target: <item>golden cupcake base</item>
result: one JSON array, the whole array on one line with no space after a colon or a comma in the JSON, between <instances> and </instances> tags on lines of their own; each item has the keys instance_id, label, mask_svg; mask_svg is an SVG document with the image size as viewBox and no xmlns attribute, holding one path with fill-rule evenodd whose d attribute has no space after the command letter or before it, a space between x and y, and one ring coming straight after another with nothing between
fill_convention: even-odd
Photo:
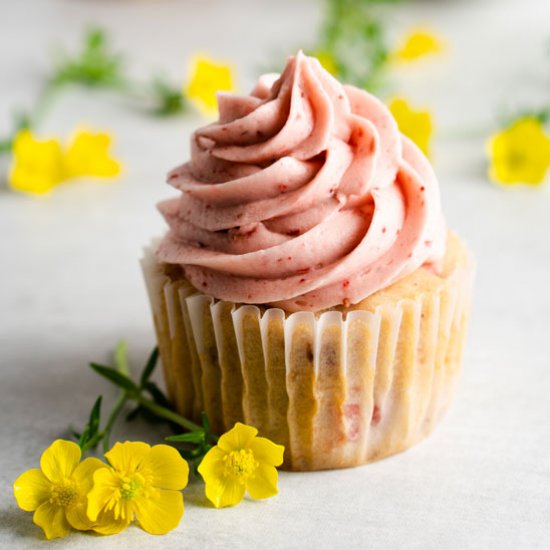
<instances>
[{"instance_id":1,"label":"golden cupcake base","mask_svg":"<svg viewBox=\"0 0 550 550\"><path fill-rule=\"evenodd\" d=\"M348 308L340 307L316 313L306 312L288 313L273 307L242 305L217 300L196 291L187 281L178 266L157 263L152 250L146 249L142 265L150 299L169 398L181 414L197 420L202 410L207 413L214 431L221 434L240 421L256 427L261 434L286 447L284 468L291 470L318 470L357 466L403 451L428 435L446 411L457 386L467 325L474 266L470 253L456 235L449 233L446 256L439 272L423 267L391 286Z\"/></svg>"}]
</instances>

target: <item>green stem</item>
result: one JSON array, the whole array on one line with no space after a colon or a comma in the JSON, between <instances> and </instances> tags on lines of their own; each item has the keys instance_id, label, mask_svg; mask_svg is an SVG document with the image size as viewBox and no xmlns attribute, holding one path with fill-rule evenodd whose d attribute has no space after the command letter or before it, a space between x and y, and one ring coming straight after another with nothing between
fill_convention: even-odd
<instances>
[{"instance_id":1,"label":"green stem","mask_svg":"<svg viewBox=\"0 0 550 550\"><path fill-rule=\"evenodd\" d=\"M128 394L124 391L120 393L120 394L110 415L107 423L104 429L101 434L103 441L103 450L105 454L108 451L110 446L110 437L112 429L119 415L122 410L128 399Z\"/></svg>"},{"instance_id":2,"label":"green stem","mask_svg":"<svg viewBox=\"0 0 550 550\"><path fill-rule=\"evenodd\" d=\"M48 82L38 98L33 112L30 117L30 123L31 127L35 127L40 123L51 106L59 91L61 86L59 84Z\"/></svg>"},{"instance_id":3,"label":"green stem","mask_svg":"<svg viewBox=\"0 0 550 550\"><path fill-rule=\"evenodd\" d=\"M52 82L48 82L37 99L36 104L32 112L22 123L21 120L15 122L14 127L9 137L0 140L0 155L9 153L12 149L14 140L17 134L26 127L33 128L37 126L41 122L59 91L60 85Z\"/></svg>"},{"instance_id":4,"label":"green stem","mask_svg":"<svg viewBox=\"0 0 550 550\"><path fill-rule=\"evenodd\" d=\"M140 395L132 395L132 399L136 401L141 405L157 415L184 428L189 431L198 431L203 430L201 426L170 410Z\"/></svg>"},{"instance_id":5,"label":"green stem","mask_svg":"<svg viewBox=\"0 0 550 550\"><path fill-rule=\"evenodd\" d=\"M14 138L11 137L3 139L0 142L0 155L8 153L12 149L13 143L13 139Z\"/></svg>"}]
</instances>

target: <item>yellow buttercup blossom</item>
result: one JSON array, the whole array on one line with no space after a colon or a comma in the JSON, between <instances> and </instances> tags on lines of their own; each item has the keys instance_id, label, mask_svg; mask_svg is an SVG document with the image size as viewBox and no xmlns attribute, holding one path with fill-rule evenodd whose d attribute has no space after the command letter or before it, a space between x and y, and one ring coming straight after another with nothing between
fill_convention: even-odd
<instances>
[{"instance_id":1,"label":"yellow buttercup blossom","mask_svg":"<svg viewBox=\"0 0 550 550\"><path fill-rule=\"evenodd\" d=\"M64 179L63 153L61 144L55 139L39 140L28 130L21 130L14 139L12 164L9 172L8 181L12 189L26 193L37 194L47 193Z\"/></svg>"},{"instance_id":2,"label":"yellow buttercup blossom","mask_svg":"<svg viewBox=\"0 0 550 550\"><path fill-rule=\"evenodd\" d=\"M444 44L440 37L436 34L426 29L413 29L403 38L402 45L398 48L394 54L394 58L400 61L408 62L417 60L426 56L439 53L444 50Z\"/></svg>"},{"instance_id":3,"label":"yellow buttercup blossom","mask_svg":"<svg viewBox=\"0 0 550 550\"><path fill-rule=\"evenodd\" d=\"M430 152L430 144L433 132L432 114L428 111L413 109L405 99L399 98L395 98L389 102L389 108L396 121L401 132L408 137L428 156Z\"/></svg>"},{"instance_id":4,"label":"yellow buttercup blossom","mask_svg":"<svg viewBox=\"0 0 550 550\"><path fill-rule=\"evenodd\" d=\"M111 145L112 139L109 134L102 132L96 133L84 130L76 132L69 145L64 155L64 175L66 179L70 179L83 176L89 176L107 178L117 176L121 170L121 166L115 159L110 156L109 150Z\"/></svg>"},{"instance_id":5,"label":"yellow buttercup blossom","mask_svg":"<svg viewBox=\"0 0 550 550\"><path fill-rule=\"evenodd\" d=\"M217 109L217 91L232 91L235 89L233 73L231 66L224 64L203 56L197 56L191 61L189 81L184 88L184 94L202 111L208 115L216 114Z\"/></svg>"},{"instance_id":6,"label":"yellow buttercup blossom","mask_svg":"<svg viewBox=\"0 0 550 550\"><path fill-rule=\"evenodd\" d=\"M97 471L93 475L93 489L89 492L87 512L89 518L99 524L93 529L102 534L114 534L122 531L135 519L144 530L152 534L164 534L177 527L184 512L184 505L181 490L187 485L189 469L187 463L174 448L167 445L156 445L152 447L144 442L126 442L117 444L105 455L111 466Z\"/></svg>"},{"instance_id":7,"label":"yellow buttercup blossom","mask_svg":"<svg viewBox=\"0 0 550 550\"><path fill-rule=\"evenodd\" d=\"M277 486L278 474L276 467L282 464L283 460L284 447L276 444L265 438L257 436L257 429L237 422L232 429L220 437L217 446L210 449L203 459L198 469L205 482L205 490L207 498L218 508L237 504L243 499L246 490L253 499L262 499L271 497L277 494L278 490Z\"/></svg>"},{"instance_id":8,"label":"yellow buttercup blossom","mask_svg":"<svg viewBox=\"0 0 550 550\"><path fill-rule=\"evenodd\" d=\"M42 528L47 539L59 538L67 535L72 527L81 530L93 529L94 525L86 515L87 502L86 497L92 486L92 477L96 471L106 468L105 464L96 458L88 458L81 462L81 450L76 443L57 439L41 456L40 469L31 469L19 476L14 483L14 494L19 507L24 510L34 512L33 522Z\"/></svg>"},{"instance_id":9,"label":"yellow buttercup blossom","mask_svg":"<svg viewBox=\"0 0 550 550\"><path fill-rule=\"evenodd\" d=\"M110 156L109 151L112 139L109 134L102 132L95 133L83 130L75 133L67 148L64 148L58 139L39 140L28 130L23 130L14 138L12 163L8 179L10 185L14 190L31 194L46 194L59 184L78 177L93 177L110 178L119 174L121 170L120 164Z\"/></svg>"},{"instance_id":10,"label":"yellow buttercup blossom","mask_svg":"<svg viewBox=\"0 0 550 550\"><path fill-rule=\"evenodd\" d=\"M539 119L531 116L526 116L517 120L505 129L493 135L488 142L488 152L490 163L489 176L494 182L507 185L517 183L525 183L536 185L543 182L550 167L550 137Z\"/></svg>"},{"instance_id":11,"label":"yellow buttercup blossom","mask_svg":"<svg viewBox=\"0 0 550 550\"><path fill-rule=\"evenodd\" d=\"M323 68L327 71L333 75L337 75L338 71L338 66L335 58L330 52L326 51L317 51L310 54L317 58Z\"/></svg>"}]
</instances>

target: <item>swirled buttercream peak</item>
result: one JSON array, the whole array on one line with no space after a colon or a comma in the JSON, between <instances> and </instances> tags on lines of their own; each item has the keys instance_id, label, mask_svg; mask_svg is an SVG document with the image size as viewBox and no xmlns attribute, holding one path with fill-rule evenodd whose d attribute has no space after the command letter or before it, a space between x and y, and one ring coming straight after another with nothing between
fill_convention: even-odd
<instances>
[{"instance_id":1,"label":"swirled buttercream peak","mask_svg":"<svg viewBox=\"0 0 550 550\"><path fill-rule=\"evenodd\" d=\"M289 59L281 75L263 75L249 96L219 93L219 120L194 132L191 139L191 160L169 172L168 182L182 193L158 205L170 228L157 250L158 260L181 265L188 280L200 291L220 299L240 303L271 304L290 311L305 310L316 311L334 306L354 304L428 263L435 263L444 253L446 230L442 215L437 181L430 165L418 148L398 131L397 124L384 104L372 95L351 86L343 86L321 67L317 60L299 53Z\"/></svg>"}]
</instances>

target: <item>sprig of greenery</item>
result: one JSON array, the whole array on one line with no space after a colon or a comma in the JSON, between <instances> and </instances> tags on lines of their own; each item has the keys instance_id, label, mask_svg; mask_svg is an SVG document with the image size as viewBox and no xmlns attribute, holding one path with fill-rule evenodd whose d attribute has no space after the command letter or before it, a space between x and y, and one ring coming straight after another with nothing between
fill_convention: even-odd
<instances>
[{"instance_id":1,"label":"sprig of greenery","mask_svg":"<svg viewBox=\"0 0 550 550\"><path fill-rule=\"evenodd\" d=\"M384 83L385 70L389 59L390 50L387 41L383 16L381 9L383 4L395 4L402 0L325 0L326 4L324 21L319 42L314 46L314 51L330 54L335 66L337 78L348 83L373 91L379 90Z\"/></svg>"},{"instance_id":2,"label":"sprig of greenery","mask_svg":"<svg viewBox=\"0 0 550 550\"><path fill-rule=\"evenodd\" d=\"M114 367L90 362L90 367L101 376L119 388L119 395L103 429L100 428L102 397L98 397L94 403L87 423L81 432L72 432L82 451L94 449L102 442L105 453L109 448L111 432L123 409L128 402L134 402L137 406L126 416L127 422L140 416L150 422L161 422L168 423L176 429L185 429L184 433L168 437L167 441L183 444L180 452L184 458L198 463L219 438L211 431L207 415L203 412L201 426L175 412L171 407L165 395L151 379L158 362L159 353L157 347L152 351L137 382L131 379L127 359L127 345L122 341L117 344L114 354Z\"/></svg>"},{"instance_id":3,"label":"sprig of greenery","mask_svg":"<svg viewBox=\"0 0 550 550\"><path fill-rule=\"evenodd\" d=\"M62 51L58 55L56 66L50 80L53 85L78 84L91 87L117 87L124 81L123 70L124 66L123 57L120 53L112 51L105 31L99 28L90 28L85 34L81 50L74 57Z\"/></svg>"},{"instance_id":4,"label":"sprig of greenery","mask_svg":"<svg viewBox=\"0 0 550 550\"><path fill-rule=\"evenodd\" d=\"M187 461L192 463L196 469L204 456L218 442L218 437L211 432L208 416L203 411L201 415L202 425L201 429L166 437L165 440L173 443L179 443L184 446L179 449L181 454Z\"/></svg>"},{"instance_id":5,"label":"sprig of greenery","mask_svg":"<svg viewBox=\"0 0 550 550\"><path fill-rule=\"evenodd\" d=\"M127 400L126 390L121 389L104 429L100 431L100 423L102 396L99 396L95 402L90 414L88 422L81 433L74 433L82 450L84 451L95 448L102 441L104 450L108 450L111 432L115 423ZM114 354L114 367L108 367L109 375L120 381L126 381L129 373L126 357L127 351L127 347L125 342L121 341L117 343Z\"/></svg>"},{"instance_id":6,"label":"sprig of greenery","mask_svg":"<svg viewBox=\"0 0 550 550\"><path fill-rule=\"evenodd\" d=\"M13 118L12 129L8 136L0 139L0 155L11 152L14 138L21 130L35 128L41 121L61 91L70 86L77 85L97 89L107 89L120 94L138 104L140 108L156 116L172 116L186 111L187 104L179 86L172 84L164 77L156 76L144 83L131 80L126 73L126 66L123 54L114 50L109 42L107 32L101 28L93 27L85 32L80 49L76 54L69 54L62 50L58 50L52 71L47 77L44 85L32 109L16 112Z\"/></svg>"}]
</instances>

